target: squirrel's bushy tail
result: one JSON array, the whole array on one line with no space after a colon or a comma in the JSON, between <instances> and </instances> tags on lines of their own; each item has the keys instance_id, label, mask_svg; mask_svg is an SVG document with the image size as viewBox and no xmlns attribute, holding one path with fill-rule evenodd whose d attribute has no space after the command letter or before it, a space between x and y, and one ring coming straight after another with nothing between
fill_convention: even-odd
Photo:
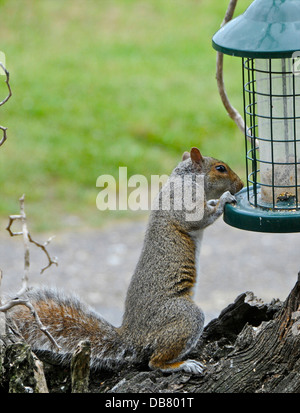
<instances>
[{"instance_id":1,"label":"squirrel's bushy tail","mask_svg":"<svg viewBox=\"0 0 300 413\"><path fill-rule=\"evenodd\" d=\"M132 362L135 356L123 342L117 328L112 325L74 296L67 296L61 292L53 289L38 289L31 291L26 295L35 308L43 324L48 330L61 348L56 357L62 362L68 362L78 343L83 340L89 340L91 344L91 368L99 368L115 369L128 362ZM18 331L37 354L41 352L49 351L53 352L53 345L49 339L39 328L28 308L24 306L15 306L8 314L8 325L17 327Z\"/></svg>"}]
</instances>

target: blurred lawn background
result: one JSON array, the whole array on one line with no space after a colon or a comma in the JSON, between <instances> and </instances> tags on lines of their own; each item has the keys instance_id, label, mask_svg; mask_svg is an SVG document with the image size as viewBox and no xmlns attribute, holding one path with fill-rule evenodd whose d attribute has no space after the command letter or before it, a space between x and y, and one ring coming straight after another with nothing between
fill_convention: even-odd
<instances>
[{"instance_id":1,"label":"blurred lawn background","mask_svg":"<svg viewBox=\"0 0 300 413\"><path fill-rule=\"evenodd\" d=\"M211 38L222 22L229 0L0 0L1 23L0 28L0 50L6 54L6 65L10 73L13 96L0 110L0 123L8 128L8 140L0 149L0 218L4 221L8 215L19 212L18 198L26 193L26 209L31 228L48 231L76 226L98 226L109 218L124 216L124 212L107 214L96 210L96 197L100 189L95 187L98 175L111 174L118 180L119 166L128 166L128 176L135 174L151 175L169 173L181 157L182 152L197 145L204 154L219 158L227 162L243 176L244 172L244 143L242 135L227 115L218 94L215 78L215 52L211 46ZM225 77L227 90L233 104L240 110L242 105L241 70L240 59L225 56ZM243 0L238 3L235 15L244 11L251 1ZM7 95L3 75L0 79L1 100Z\"/></svg>"}]
</instances>

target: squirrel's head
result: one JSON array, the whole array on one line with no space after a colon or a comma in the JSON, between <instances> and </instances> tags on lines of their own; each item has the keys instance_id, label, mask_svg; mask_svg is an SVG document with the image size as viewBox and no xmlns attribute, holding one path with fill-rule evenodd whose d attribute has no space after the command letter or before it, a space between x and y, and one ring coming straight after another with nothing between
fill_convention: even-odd
<instances>
[{"instance_id":1,"label":"squirrel's head","mask_svg":"<svg viewBox=\"0 0 300 413\"><path fill-rule=\"evenodd\" d=\"M225 192L230 191L233 195L243 188L243 183L236 173L225 163L214 158L203 156L198 148L193 147L190 152L184 152L182 159L183 162L180 163L180 167L175 168L174 172L186 167L186 173L200 174L204 176L205 195L207 200L218 198Z\"/></svg>"},{"instance_id":2,"label":"squirrel's head","mask_svg":"<svg viewBox=\"0 0 300 413\"><path fill-rule=\"evenodd\" d=\"M205 205L205 201L219 198L224 192L229 191L234 194L242 188L243 184L239 177L224 163L213 158L202 156L198 148L192 148L190 152L184 152L182 160L173 171L156 198L153 205L153 209L183 225L186 230L192 230L197 229L202 219Z\"/></svg>"}]
</instances>

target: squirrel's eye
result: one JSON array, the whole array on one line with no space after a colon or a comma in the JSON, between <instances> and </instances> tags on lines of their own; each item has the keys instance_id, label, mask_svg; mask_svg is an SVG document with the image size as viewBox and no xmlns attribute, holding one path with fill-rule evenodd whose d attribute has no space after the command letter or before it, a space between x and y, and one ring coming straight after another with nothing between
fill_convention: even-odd
<instances>
[{"instance_id":1,"label":"squirrel's eye","mask_svg":"<svg viewBox=\"0 0 300 413\"><path fill-rule=\"evenodd\" d=\"M226 172L226 167L223 165L218 165L214 168L216 168L216 170L222 173Z\"/></svg>"}]
</instances>

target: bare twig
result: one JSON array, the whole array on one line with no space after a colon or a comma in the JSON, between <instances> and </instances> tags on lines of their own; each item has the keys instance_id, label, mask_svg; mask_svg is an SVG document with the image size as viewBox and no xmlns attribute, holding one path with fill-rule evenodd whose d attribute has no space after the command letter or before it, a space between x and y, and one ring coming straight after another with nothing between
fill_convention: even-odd
<instances>
[{"instance_id":1,"label":"bare twig","mask_svg":"<svg viewBox=\"0 0 300 413\"><path fill-rule=\"evenodd\" d=\"M29 233L27 227L26 216L24 207L25 195L20 198L20 215L13 215L9 216L9 221L8 225L6 229L10 234L12 236L23 235L24 249L24 267L23 286L21 292L17 295L21 295L22 292L27 290L29 267L30 267L29 242L33 243L37 246L42 249L46 256L48 260L48 265L41 269L41 273L42 273L53 264L58 265L56 257L52 258L45 247L49 244L53 237L48 239L48 241L43 244L41 244L34 240ZM12 231L12 225L15 220L20 220L22 224L22 231L16 232Z\"/></svg>"},{"instance_id":2,"label":"bare twig","mask_svg":"<svg viewBox=\"0 0 300 413\"><path fill-rule=\"evenodd\" d=\"M39 328L49 339L58 351L60 347L47 329L42 323L32 303L26 298L19 298L28 290L28 286L30 262L30 253L29 242L33 243L44 251L48 259L48 265L41 270L42 272L53 264L57 264L56 260L51 258L46 248L51 240L51 237L45 244L41 244L33 240L28 231L25 210L25 194L19 199L20 203L20 215L13 215L9 216L9 221L7 229L11 236L23 235L24 251L24 274L22 280L22 288L16 295L16 297L1 305L1 300L0 303L0 311L5 312L15 306L20 305L26 306L32 314ZM12 226L13 222L18 220L21 221L22 227L22 231L16 232L12 230Z\"/></svg>"},{"instance_id":3,"label":"bare twig","mask_svg":"<svg viewBox=\"0 0 300 413\"><path fill-rule=\"evenodd\" d=\"M9 81L9 73L5 67L2 62L0 62L0 66L3 70L5 72L6 78L5 82L6 82L8 90L8 94L6 98L0 102L0 106L1 106L7 102L8 100L12 95L12 93ZM0 142L0 147L6 141L7 137L7 132L6 134L7 129L6 127L0 126L0 130L2 130L3 134L1 139Z\"/></svg>"},{"instance_id":4,"label":"bare twig","mask_svg":"<svg viewBox=\"0 0 300 413\"><path fill-rule=\"evenodd\" d=\"M2 101L0 102L0 106L1 106L7 102L12 95L11 86L10 88L9 79L9 73L5 67L2 62L0 62L0 66L3 70L5 72L6 78L5 82L6 82L8 89L8 94L6 98Z\"/></svg>"},{"instance_id":5,"label":"bare twig","mask_svg":"<svg viewBox=\"0 0 300 413\"><path fill-rule=\"evenodd\" d=\"M0 125L0 130L2 130L3 134L1 139L0 142L0 146L4 145L3 144L7 139L7 128Z\"/></svg>"},{"instance_id":6,"label":"bare twig","mask_svg":"<svg viewBox=\"0 0 300 413\"><path fill-rule=\"evenodd\" d=\"M28 289L29 272L30 264L30 253L29 242L27 225L26 218L24 202L25 200L25 195L23 195L20 199L20 217L22 225L22 230L24 246L24 274L22 282L23 284L22 290L23 288L24 292ZM20 295L23 293L21 292L18 294Z\"/></svg>"},{"instance_id":7,"label":"bare twig","mask_svg":"<svg viewBox=\"0 0 300 413\"><path fill-rule=\"evenodd\" d=\"M46 335L57 350L59 350L61 346L59 346L54 338L44 325L42 323L34 307L30 302L28 299L22 299L18 297L16 297L1 306L0 309L1 312L5 312L14 307L14 306L21 305L26 306L31 312L40 330Z\"/></svg>"},{"instance_id":8,"label":"bare twig","mask_svg":"<svg viewBox=\"0 0 300 413\"><path fill-rule=\"evenodd\" d=\"M231 119L233 119L236 124L240 130L244 133L245 129L245 126L243 118L240 114L231 104L228 98L225 88L223 76L223 53L217 51L216 70L216 76L217 84L220 96L223 104L225 108ZM223 21L220 27L223 27L226 23L232 19L237 2L237 0L231 0L228 7Z\"/></svg>"},{"instance_id":9,"label":"bare twig","mask_svg":"<svg viewBox=\"0 0 300 413\"><path fill-rule=\"evenodd\" d=\"M41 274L53 264L58 265L56 257L51 258L46 248L46 247L51 241L54 237L50 237L44 244L41 244L36 241L32 239L31 235L28 232L28 237L30 242L35 244L35 245L43 250L46 255L48 259L48 265L42 268L41 270Z\"/></svg>"}]
</instances>

